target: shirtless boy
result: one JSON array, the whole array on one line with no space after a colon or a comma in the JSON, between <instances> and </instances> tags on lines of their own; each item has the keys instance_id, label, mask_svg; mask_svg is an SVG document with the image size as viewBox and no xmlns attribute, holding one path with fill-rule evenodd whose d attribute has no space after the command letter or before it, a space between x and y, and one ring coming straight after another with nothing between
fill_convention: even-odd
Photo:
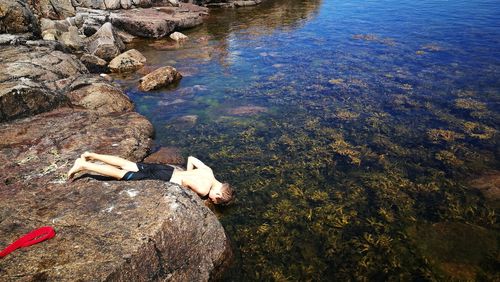
<instances>
[{"instance_id":1,"label":"shirtless boy","mask_svg":"<svg viewBox=\"0 0 500 282\"><path fill-rule=\"evenodd\" d=\"M191 156L187 160L187 166L186 171L178 170L171 166L159 164L135 163L117 156L97 154L98 153L85 152L76 160L74 165L67 174L70 180L76 173L84 170L94 172L121 180L136 180L155 179L169 181L189 188L202 197L207 196L216 204L221 204L229 202L233 196L233 191L228 183L222 183L215 178L212 169L196 158ZM102 161L105 164L97 164L90 161Z\"/></svg>"}]
</instances>

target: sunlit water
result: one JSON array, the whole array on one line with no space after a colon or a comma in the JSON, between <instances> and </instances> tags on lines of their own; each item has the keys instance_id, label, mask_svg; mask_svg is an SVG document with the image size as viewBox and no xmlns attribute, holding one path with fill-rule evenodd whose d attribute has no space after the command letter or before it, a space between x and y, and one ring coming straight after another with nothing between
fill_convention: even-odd
<instances>
[{"instance_id":1,"label":"sunlit water","mask_svg":"<svg viewBox=\"0 0 500 282\"><path fill-rule=\"evenodd\" d=\"M224 279L233 281L252 280L434 280L500 280L498 201L473 189L469 181L488 173L497 176L500 169L498 138L500 110L500 6L497 0L458 1L338 1L270 0L258 7L230 10L214 10L203 26L185 32L190 39L180 46L168 40L142 41L132 45L147 57L148 65L138 73L119 80L135 103L137 110L154 122L157 146L174 146L201 159L214 168L217 177L231 183L237 191L237 200L232 206L218 209L221 221L234 244L235 263ZM156 92L142 93L137 88L137 80L144 74L164 64L176 67L185 76L179 84Z\"/></svg>"}]
</instances>

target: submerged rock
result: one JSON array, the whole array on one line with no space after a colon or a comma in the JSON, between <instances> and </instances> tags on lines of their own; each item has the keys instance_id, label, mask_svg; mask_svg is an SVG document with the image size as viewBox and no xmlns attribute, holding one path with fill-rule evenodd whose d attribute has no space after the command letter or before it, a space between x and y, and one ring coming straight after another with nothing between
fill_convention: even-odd
<instances>
[{"instance_id":1,"label":"submerged rock","mask_svg":"<svg viewBox=\"0 0 500 282\"><path fill-rule=\"evenodd\" d=\"M264 112L267 112L268 110L267 108L258 106L249 105L247 106L242 106L234 108L229 109L228 112L229 114L234 115L253 115Z\"/></svg>"},{"instance_id":2,"label":"submerged rock","mask_svg":"<svg viewBox=\"0 0 500 282\"><path fill-rule=\"evenodd\" d=\"M112 60L109 64L109 69L113 72L131 72L143 67L146 59L140 52L135 49L131 49L121 54Z\"/></svg>"},{"instance_id":3,"label":"submerged rock","mask_svg":"<svg viewBox=\"0 0 500 282\"><path fill-rule=\"evenodd\" d=\"M176 121L183 123L195 124L197 122L198 118L198 116L196 115L184 115L186 116L182 116L176 119Z\"/></svg>"},{"instance_id":4,"label":"submerged rock","mask_svg":"<svg viewBox=\"0 0 500 282\"><path fill-rule=\"evenodd\" d=\"M471 181L470 184L473 188L480 190L486 199L492 201L500 201L500 171L491 171L480 177Z\"/></svg>"},{"instance_id":5,"label":"submerged rock","mask_svg":"<svg viewBox=\"0 0 500 282\"><path fill-rule=\"evenodd\" d=\"M160 88L166 86L179 80L182 78L182 75L174 68L170 66L166 66L158 69L145 76L140 79L140 84L139 88L143 91L148 91Z\"/></svg>"},{"instance_id":6,"label":"submerged rock","mask_svg":"<svg viewBox=\"0 0 500 282\"><path fill-rule=\"evenodd\" d=\"M176 165L183 165L185 164L185 160L183 159L181 154L179 148L173 147L161 147L159 150L153 153L144 159L144 162L151 163L169 164Z\"/></svg>"},{"instance_id":7,"label":"submerged rock","mask_svg":"<svg viewBox=\"0 0 500 282\"><path fill-rule=\"evenodd\" d=\"M196 125L199 117L196 115L183 115L185 116L180 116L172 119L170 120L169 121L166 127L169 130L183 130L189 128L190 128Z\"/></svg>"},{"instance_id":8,"label":"submerged rock","mask_svg":"<svg viewBox=\"0 0 500 282\"><path fill-rule=\"evenodd\" d=\"M497 251L497 241L494 232L488 230L482 227L475 225L456 222L441 222L432 224L420 224L408 229L407 233L418 249L429 261L429 263L438 269L449 278L460 280L472 281L477 279L476 275L479 273L479 266L493 256Z\"/></svg>"}]
</instances>

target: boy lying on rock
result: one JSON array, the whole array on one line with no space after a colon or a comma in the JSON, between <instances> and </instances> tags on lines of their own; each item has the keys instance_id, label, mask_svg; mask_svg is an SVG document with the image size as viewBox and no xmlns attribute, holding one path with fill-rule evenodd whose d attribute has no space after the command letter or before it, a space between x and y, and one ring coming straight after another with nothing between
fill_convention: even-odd
<instances>
[{"instance_id":1,"label":"boy lying on rock","mask_svg":"<svg viewBox=\"0 0 500 282\"><path fill-rule=\"evenodd\" d=\"M172 182L189 188L202 197L207 196L216 204L221 204L229 202L233 196L233 191L229 184L219 182L215 177L211 168L206 165L195 157L189 156L187 160L187 167L186 171L179 170L169 165L141 163L135 163L117 156L105 155L89 152L85 152L75 161L74 165L68 173L69 180L78 172L85 170L98 173L105 176L113 177L119 180L139 180L154 179ZM106 164L97 164L90 161L100 161Z\"/></svg>"}]
</instances>

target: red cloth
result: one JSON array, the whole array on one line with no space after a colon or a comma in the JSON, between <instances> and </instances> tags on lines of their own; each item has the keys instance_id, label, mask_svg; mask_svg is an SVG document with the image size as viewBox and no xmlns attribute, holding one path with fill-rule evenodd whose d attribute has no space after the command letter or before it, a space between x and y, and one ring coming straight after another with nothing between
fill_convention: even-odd
<instances>
[{"instance_id":1,"label":"red cloth","mask_svg":"<svg viewBox=\"0 0 500 282\"><path fill-rule=\"evenodd\" d=\"M45 226L38 229L32 231L25 235L8 246L0 252L0 259L6 256L15 250L19 248L27 247L41 242L52 238L56 235L55 230L49 226Z\"/></svg>"}]
</instances>

